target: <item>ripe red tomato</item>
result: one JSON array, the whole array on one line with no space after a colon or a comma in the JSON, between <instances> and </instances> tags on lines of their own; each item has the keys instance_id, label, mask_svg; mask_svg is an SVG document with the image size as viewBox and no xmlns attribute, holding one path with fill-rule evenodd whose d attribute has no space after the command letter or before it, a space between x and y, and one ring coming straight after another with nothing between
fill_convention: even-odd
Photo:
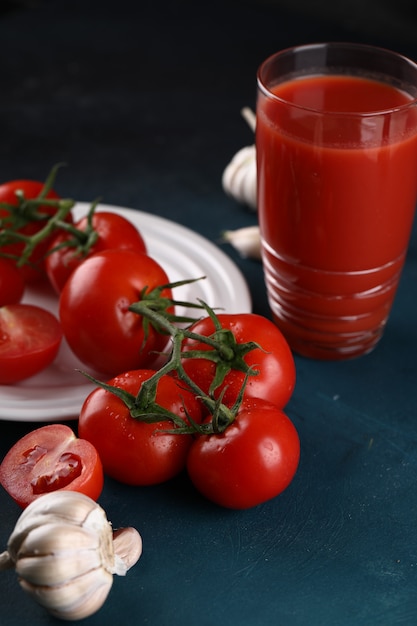
<instances>
[{"instance_id":1,"label":"ripe red tomato","mask_svg":"<svg viewBox=\"0 0 417 626\"><path fill-rule=\"evenodd\" d=\"M146 288L150 290L169 283L168 277L162 267L152 258L147 255L128 250L119 250L113 249L97 253L84 261L70 276L61 292L59 308L59 314L64 334L71 349L82 362L98 372L111 376L133 369L144 367L151 367L156 358L152 351L161 352L166 347L168 338L151 327L146 338L142 317L128 309L130 305L142 299L142 291ZM171 289L164 289L161 295L168 298L172 298Z\"/></svg>"},{"instance_id":2,"label":"ripe red tomato","mask_svg":"<svg viewBox=\"0 0 417 626\"><path fill-rule=\"evenodd\" d=\"M56 358L62 339L62 330L59 322L53 314L37 306L28 304L12 304L0 308L0 384L12 384L30 377L45 369Z\"/></svg>"},{"instance_id":3,"label":"ripe red tomato","mask_svg":"<svg viewBox=\"0 0 417 626\"><path fill-rule=\"evenodd\" d=\"M16 191L21 191L26 199L33 199L39 196L44 186L44 183L30 180L14 180L0 185L0 202L9 204L13 206L17 206L18 202ZM52 235L41 242L35 249L30 258L30 263L21 267L21 271L26 282L31 283L41 279L45 277L44 261L44 257L52 239ZM37 209L40 213L45 214L45 220L32 221L25 225L20 230L21 233L29 236L35 234L44 226L47 219L56 212L56 208L48 206L41 206ZM15 255L20 256L25 246L21 241L2 247L2 252ZM61 198L53 189L45 196L49 199L59 200ZM5 208L0 208L0 218L6 218L11 213ZM71 221L71 215L69 215L66 220Z\"/></svg>"},{"instance_id":4,"label":"ripe red tomato","mask_svg":"<svg viewBox=\"0 0 417 626\"><path fill-rule=\"evenodd\" d=\"M149 424L132 417L129 409L125 403L112 392L99 387L89 394L82 407L79 417L79 435L91 442L98 451L103 464L105 474L123 483L134 485L149 485L161 483L172 478L184 469L189 448L193 440L192 435L163 432L173 428L173 424L167 420ZM188 413L196 423L201 420L201 410L200 403L194 395L186 390L172 377L165 375L159 379L155 399L159 405L185 420ZM155 373L151 370L136 370L125 373L110 380L108 384L126 391L136 397L143 382Z\"/></svg>"},{"instance_id":5,"label":"ripe red tomato","mask_svg":"<svg viewBox=\"0 0 417 626\"><path fill-rule=\"evenodd\" d=\"M72 430L68 426L60 424L54 424L35 429L20 439L9 451L4 458L0 466L0 483L13 499L23 508L40 496L46 493L58 490L66 490L77 491L97 500L102 490L104 481L101 461L93 445L87 441L77 438Z\"/></svg>"},{"instance_id":6,"label":"ripe red tomato","mask_svg":"<svg viewBox=\"0 0 417 626\"><path fill-rule=\"evenodd\" d=\"M21 273L9 259L0 257L0 306L18 303L21 299L24 293L25 283Z\"/></svg>"},{"instance_id":7,"label":"ripe red tomato","mask_svg":"<svg viewBox=\"0 0 417 626\"><path fill-rule=\"evenodd\" d=\"M54 250L47 255L45 262L47 275L56 292L60 293L66 281L73 270L94 253L108 249L129 249L144 253L148 252L143 238L138 230L133 224L120 214L106 211L94 212L92 220L92 226L98 237L95 243L84 253L82 248L70 247L57 247L71 240L72 235L62 231L56 235L50 246L49 251ZM79 230L85 232L88 227L88 219L86 215L74 225Z\"/></svg>"},{"instance_id":8,"label":"ripe red tomato","mask_svg":"<svg viewBox=\"0 0 417 626\"><path fill-rule=\"evenodd\" d=\"M243 357L246 364L253 367L259 374L249 376L244 393L246 397L264 398L282 408L286 405L294 390L296 375L294 358L286 340L275 324L263 316L247 313L249 314L221 314L217 315L221 328L232 332L238 345L253 341L261 347L250 351ZM207 394L213 381L216 369L215 363L209 359L199 358L183 358L184 369L192 379L203 391ZM231 407L236 400L243 383L245 375L241 370L237 369L236 362L225 359L223 363L230 366L230 371L226 375L223 382L217 389L214 395L218 397L220 392L224 390L223 403ZM207 337L211 336L216 330L213 320L209 317L205 317L192 325L189 330ZM183 345L183 352L194 350L208 351L212 348L205 343L188 338Z\"/></svg>"},{"instance_id":9,"label":"ripe red tomato","mask_svg":"<svg viewBox=\"0 0 417 626\"><path fill-rule=\"evenodd\" d=\"M299 463L300 445L298 434L294 425L282 410L267 401L254 398L249 398L244 400L233 423L221 434L201 435L196 438L190 449L187 461L187 469L191 480L197 489L210 500L224 507L235 509L246 509L257 505L275 497L288 487L296 472Z\"/></svg>"}]
</instances>

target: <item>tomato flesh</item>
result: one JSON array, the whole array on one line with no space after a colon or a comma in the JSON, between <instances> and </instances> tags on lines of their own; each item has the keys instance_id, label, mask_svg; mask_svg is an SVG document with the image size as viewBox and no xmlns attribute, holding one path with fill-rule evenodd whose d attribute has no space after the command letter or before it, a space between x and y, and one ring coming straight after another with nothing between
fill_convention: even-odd
<instances>
[{"instance_id":1,"label":"tomato flesh","mask_svg":"<svg viewBox=\"0 0 417 626\"><path fill-rule=\"evenodd\" d=\"M53 362L58 352L62 339L62 330L59 322L53 314L37 306L28 304L16 304L0 307L0 384L13 384L28 378L40 372Z\"/></svg>"},{"instance_id":2,"label":"tomato flesh","mask_svg":"<svg viewBox=\"0 0 417 626\"><path fill-rule=\"evenodd\" d=\"M82 492L97 501L102 490L104 481L101 461L97 452L90 442L77 438L72 429L65 425L59 424L54 424L36 429L23 437L11 448L4 458L0 466L0 483L14 500L23 508L35 499L43 494L58 490L69 490Z\"/></svg>"},{"instance_id":3,"label":"tomato flesh","mask_svg":"<svg viewBox=\"0 0 417 626\"><path fill-rule=\"evenodd\" d=\"M47 467L46 472L32 479L30 483L34 494L38 494L47 493L68 486L73 480L81 475L82 469L82 462L79 456L69 452L64 452L57 460L54 468ZM23 455L26 459L25 464L34 467L49 451L44 447L37 445L34 448L27 451Z\"/></svg>"}]
</instances>

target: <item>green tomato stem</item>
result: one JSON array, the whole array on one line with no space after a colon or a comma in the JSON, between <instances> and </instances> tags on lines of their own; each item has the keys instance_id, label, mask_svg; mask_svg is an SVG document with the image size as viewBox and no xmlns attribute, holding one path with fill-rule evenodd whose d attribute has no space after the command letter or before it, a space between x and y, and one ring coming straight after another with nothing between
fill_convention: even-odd
<instances>
[{"instance_id":1,"label":"green tomato stem","mask_svg":"<svg viewBox=\"0 0 417 626\"><path fill-rule=\"evenodd\" d=\"M206 343L215 348L219 348L219 343L210 338L177 326L167 319L165 315L147 306L147 302L143 300L134 304L134 310L143 317L150 320L154 326L164 329L172 338L172 350L168 361L150 378L142 383L136 399L136 405L144 409L149 406L149 400L155 401L157 383L162 376L170 373L175 372L178 379L184 382L186 387L194 393L208 409L213 416L212 426L205 425L201 426L193 424L188 432L214 432L213 428L216 424L216 432L222 432L234 420L243 396L243 390L239 397L239 402L231 409L204 392L187 374L182 364L182 358L184 354L182 350L183 343L185 339L191 338L197 341ZM207 308L205 304L200 305Z\"/></svg>"},{"instance_id":2,"label":"green tomato stem","mask_svg":"<svg viewBox=\"0 0 417 626\"><path fill-rule=\"evenodd\" d=\"M56 230L64 231L72 236L49 252L64 248L75 248L75 253L85 257L91 248L97 241L98 235L93 226L93 216L99 200L93 201L87 216L87 224L85 230L81 230L65 220L75 204L75 200L67 199L51 199L46 197L53 188L58 170L64 164L56 164L51 170L37 198L25 198L23 190L16 190L17 204L0 203L0 208L6 209L8 214L0 219L0 255L9 258L14 259L19 267L29 263L30 256L38 245ZM29 236L23 234L19 231L28 224L34 222L45 222L45 225L34 234ZM2 251L1 248L15 242L24 244L22 255L15 255ZM51 216L39 211L39 207L56 207L56 213Z\"/></svg>"},{"instance_id":3,"label":"green tomato stem","mask_svg":"<svg viewBox=\"0 0 417 626\"><path fill-rule=\"evenodd\" d=\"M247 376L235 405L231 409L221 402L221 397L216 399L206 393L192 380L183 367L182 362L183 353L182 349L184 340L190 338L217 346L217 343L209 338L180 327L170 321L164 312L154 310L154 301L149 302L145 299L134 304L130 308L145 319L171 336L172 346L170 355L164 365L159 369L148 379L143 381L136 397L117 387L98 381L86 373L84 375L101 387L113 393L123 401L129 410L132 418L151 423L167 420L172 422L175 428L169 431L178 434L211 434L223 432L234 420L242 400ZM211 414L212 420L203 424L196 424L188 414L186 420L160 406L156 401L157 388L160 378L175 372L177 379L184 383L184 388L191 391L201 401ZM162 287L157 290L162 291Z\"/></svg>"}]
</instances>

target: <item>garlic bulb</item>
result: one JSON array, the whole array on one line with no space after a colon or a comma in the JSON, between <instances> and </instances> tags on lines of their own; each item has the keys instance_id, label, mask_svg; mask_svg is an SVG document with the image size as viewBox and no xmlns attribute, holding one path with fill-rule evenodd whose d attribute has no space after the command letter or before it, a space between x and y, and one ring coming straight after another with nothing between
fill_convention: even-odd
<instances>
[{"instance_id":1,"label":"garlic bulb","mask_svg":"<svg viewBox=\"0 0 417 626\"><path fill-rule=\"evenodd\" d=\"M223 172L222 181L222 185L225 192L241 203L246 205L255 210L257 206L256 191L257 178L256 165L256 150L255 145L250 145L239 150L234 156ZM244 117L254 132L256 123L256 115L248 108L244 108L241 112Z\"/></svg>"},{"instance_id":2,"label":"garlic bulb","mask_svg":"<svg viewBox=\"0 0 417 626\"><path fill-rule=\"evenodd\" d=\"M235 155L224 171L222 178L222 185L225 192L240 203L246 205L255 210L257 205L256 194L256 157L255 146L251 145L240 149Z\"/></svg>"},{"instance_id":3,"label":"garlic bulb","mask_svg":"<svg viewBox=\"0 0 417 626\"><path fill-rule=\"evenodd\" d=\"M259 227L256 225L254 226L245 227L235 230L227 230L222 232L223 240L232 245L241 255L241 256L246 258L261 259L261 248Z\"/></svg>"},{"instance_id":4,"label":"garlic bulb","mask_svg":"<svg viewBox=\"0 0 417 626\"><path fill-rule=\"evenodd\" d=\"M112 586L113 574L124 575L138 560L142 551L142 542L139 533L133 528L120 529L114 533L103 509L92 499L80 493L68 491L56 491L42 496L34 501L23 511L8 541L7 551L0 554L0 569L15 568L22 588L53 615L64 620L77 620L87 617L97 611L104 603Z\"/></svg>"}]
</instances>

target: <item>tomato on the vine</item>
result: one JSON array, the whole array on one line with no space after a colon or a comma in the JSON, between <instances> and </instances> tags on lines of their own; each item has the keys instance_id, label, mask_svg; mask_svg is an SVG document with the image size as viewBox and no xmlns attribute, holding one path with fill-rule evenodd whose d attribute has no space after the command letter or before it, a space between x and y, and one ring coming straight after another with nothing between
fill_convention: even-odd
<instances>
[{"instance_id":1,"label":"tomato on the vine","mask_svg":"<svg viewBox=\"0 0 417 626\"><path fill-rule=\"evenodd\" d=\"M57 294L61 292L65 283L73 270L94 253L108 249L129 249L143 253L147 252L146 244L140 232L128 219L117 213L106 211L94 211L90 225L88 216L84 216L74 224L75 228L80 231L78 237L70 232L60 231L51 242L45 261L47 275ZM95 240L90 244L92 234ZM80 236L85 233L85 240Z\"/></svg>"},{"instance_id":2,"label":"tomato on the vine","mask_svg":"<svg viewBox=\"0 0 417 626\"><path fill-rule=\"evenodd\" d=\"M227 337L226 346L227 350L220 352L220 367L226 368L224 379L214 392L216 398L223 392L222 402L228 406L232 406L236 400L245 378L241 360L255 372L248 377L244 393L245 397L263 398L282 408L286 405L294 390L296 377L294 358L287 342L281 332L273 322L262 316L250 313L240 314L220 314L216 316L220 326L218 334L212 317L206 317L196 322L189 328L190 332L197 333L206 337L220 338L224 331L233 333L237 347L228 355L228 348L233 346ZM213 350L211 346L197 339L187 338L183 345L183 353L194 351L202 351L207 354L207 358L188 358L184 357L183 366L188 375L207 394L216 374L217 363L209 358ZM236 352L250 341L260 345L242 354L236 358Z\"/></svg>"},{"instance_id":3,"label":"tomato on the vine","mask_svg":"<svg viewBox=\"0 0 417 626\"><path fill-rule=\"evenodd\" d=\"M50 312L40 307L30 304L19 303L0 307L0 384L13 384L35 375L51 364L57 355L62 339L62 333L61 326L57 318Z\"/></svg>"},{"instance_id":4,"label":"tomato on the vine","mask_svg":"<svg viewBox=\"0 0 417 626\"><path fill-rule=\"evenodd\" d=\"M8 259L0 256L0 306L19 303L24 293L25 285L23 277L21 273L15 265Z\"/></svg>"},{"instance_id":5,"label":"tomato on the vine","mask_svg":"<svg viewBox=\"0 0 417 626\"><path fill-rule=\"evenodd\" d=\"M300 454L300 443L296 428L284 412L275 405L264 400L253 398L244 399L233 422L220 434L205 434L197 436L190 449L187 460L187 470L192 482L199 492L211 501L227 508L238 509L246 509L260 504L277 496L289 486L297 470Z\"/></svg>"},{"instance_id":6,"label":"tomato on the vine","mask_svg":"<svg viewBox=\"0 0 417 626\"><path fill-rule=\"evenodd\" d=\"M78 431L80 436L91 442L97 450L102 461L105 474L123 483L134 485L150 485L164 482L172 478L184 469L189 448L193 440L192 435L167 432L174 428L174 424L162 414L160 420L155 423L147 423L139 418L132 417L131 410L125 402L111 391L99 387L89 394L82 407L79 417ZM190 416L194 422L201 421L201 407L197 398L172 377L164 375L158 380L155 402L178 417L186 423ZM151 378L155 372L151 370L134 370L115 377L107 383L136 397L143 383ZM142 409L145 413L153 408L146 406Z\"/></svg>"},{"instance_id":7,"label":"tomato on the vine","mask_svg":"<svg viewBox=\"0 0 417 626\"><path fill-rule=\"evenodd\" d=\"M44 183L38 181L22 179L10 181L0 185L0 203L5 203L16 207L18 203L18 197L15 193L22 193L26 199L34 199L38 197L44 188ZM25 264L20 268L26 282L31 283L46 277L45 276L44 258L53 236L53 233L42 241L35 249L29 259L29 263ZM19 230L22 234L29 236L33 235L43 227L45 223L57 210L54 206L40 205L37 209L38 214L44 216L44 219L39 219L33 220L22 226ZM17 257L21 256L24 246L24 242L16 242L2 246L1 252ZM10 215L10 211L6 208L0 206L0 219L7 219ZM54 200L59 200L60 196L52 189L46 194L46 198ZM69 213L65 221L71 221L72 217Z\"/></svg>"},{"instance_id":8,"label":"tomato on the vine","mask_svg":"<svg viewBox=\"0 0 417 626\"><path fill-rule=\"evenodd\" d=\"M169 280L164 270L156 260L145 254L127 250L112 249L99 252L85 260L69 277L61 293L59 307L59 315L65 337L74 354L84 363L98 372L112 376L128 370L152 366L166 346L168 341L167 335L160 333L150 324L146 324L141 316L132 311L129 307L142 299L145 288L148 293L157 288L168 284ZM161 298L172 298L171 289L167 288L161 291Z\"/></svg>"},{"instance_id":9,"label":"tomato on the vine","mask_svg":"<svg viewBox=\"0 0 417 626\"><path fill-rule=\"evenodd\" d=\"M97 501L102 490L104 481L102 464L96 450L90 442L77 438L70 427L60 424L53 424L33 430L16 442L5 456L0 466L0 483L13 499L23 508L42 495L49 492L59 490L68 490L81 492Z\"/></svg>"}]
</instances>

